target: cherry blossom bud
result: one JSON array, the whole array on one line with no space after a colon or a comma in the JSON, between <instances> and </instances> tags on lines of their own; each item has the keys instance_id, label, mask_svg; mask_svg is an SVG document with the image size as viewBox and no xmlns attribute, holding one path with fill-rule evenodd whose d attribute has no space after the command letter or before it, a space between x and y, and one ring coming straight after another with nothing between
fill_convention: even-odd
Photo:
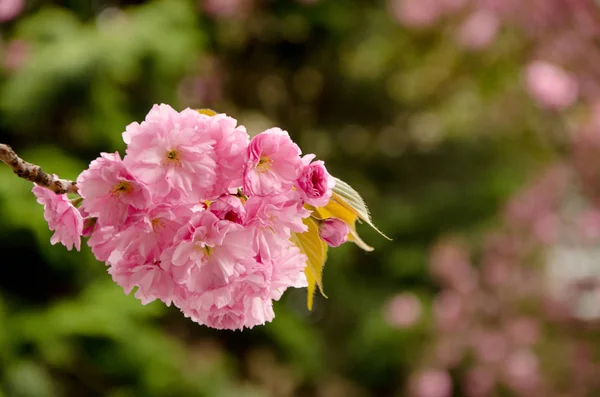
<instances>
[{"instance_id":1,"label":"cherry blossom bud","mask_svg":"<svg viewBox=\"0 0 600 397\"><path fill-rule=\"evenodd\" d=\"M319 234L322 239L331 247L335 247L339 246L347 241L349 230L348 225L341 220L337 218L328 218L321 222L319 229Z\"/></svg>"}]
</instances>

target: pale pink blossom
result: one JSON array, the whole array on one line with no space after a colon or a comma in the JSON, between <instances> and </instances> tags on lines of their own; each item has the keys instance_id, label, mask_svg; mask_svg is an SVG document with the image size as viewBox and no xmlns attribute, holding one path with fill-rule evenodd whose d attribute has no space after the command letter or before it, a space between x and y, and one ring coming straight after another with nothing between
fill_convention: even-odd
<instances>
[{"instance_id":1,"label":"pale pink blossom","mask_svg":"<svg viewBox=\"0 0 600 397\"><path fill-rule=\"evenodd\" d=\"M498 331L493 331L482 331L476 334L472 341L478 358L485 363L496 363L502 361L508 349L508 341L505 335Z\"/></svg>"},{"instance_id":2,"label":"pale pink blossom","mask_svg":"<svg viewBox=\"0 0 600 397\"><path fill-rule=\"evenodd\" d=\"M8 42L6 46L4 57L4 66L7 70L11 71L15 71L22 67L26 61L29 55L30 51L30 46L28 42L24 40L15 39ZM0 0L0 4L1 2L4 0Z\"/></svg>"},{"instance_id":3,"label":"pale pink blossom","mask_svg":"<svg viewBox=\"0 0 600 397\"><path fill-rule=\"evenodd\" d=\"M320 222L319 227L319 235L322 240L326 242L329 246L334 247L339 246L347 241L350 230L347 224L343 221L337 218L329 218Z\"/></svg>"},{"instance_id":4,"label":"pale pink blossom","mask_svg":"<svg viewBox=\"0 0 600 397\"><path fill-rule=\"evenodd\" d=\"M569 73L557 65L544 61L534 61L529 64L525 71L525 82L527 90L530 94L541 106L556 110L561 110L571 105L577 100L579 89L576 79Z\"/></svg>"},{"instance_id":5,"label":"pale pink blossom","mask_svg":"<svg viewBox=\"0 0 600 397\"><path fill-rule=\"evenodd\" d=\"M436 23L440 17L442 12L442 9L438 3L438 0L390 0L390 4L391 12L397 21L407 26L417 28L424 28L429 27Z\"/></svg>"},{"instance_id":6,"label":"pale pink blossom","mask_svg":"<svg viewBox=\"0 0 600 397\"><path fill-rule=\"evenodd\" d=\"M168 264L164 264L159 260L151 260L147 257L138 253L121 259L121 260L112 264L108 271L116 283L123 288L125 293L129 294L133 289L137 287L135 297L145 305L157 299L163 301L166 305L170 305L175 298L175 291L179 288L175 282L169 269Z\"/></svg>"},{"instance_id":7,"label":"pale pink blossom","mask_svg":"<svg viewBox=\"0 0 600 397\"><path fill-rule=\"evenodd\" d=\"M289 240L291 232L301 233L307 230L307 227L302 220L310 215L310 211L304 209L297 192L290 191L284 194L274 195L264 197L256 196L250 197L245 205L246 211L246 223L250 224L263 228L270 228L277 234Z\"/></svg>"},{"instance_id":8,"label":"pale pink blossom","mask_svg":"<svg viewBox=\"0 0 600 397\"><path fill-rule=\"evenodd\" d=\"M528 349L521 349L512 353L505 362L505 371L508 384L517 391L523 393L533 390L539 381L539 362L537 355L532 351Z\"/></svg>"},{"instance_id":9,"label":"pale pink blossom","mask_svg":"<svg viewBox=\"0 0 600 397\"><path fill-rule=\"evenodd\" d=\"M147 184L155 196L160 197L164 201L182 201L195 202L208 198L213 192L217 178L217 162L214 146L216 142L215 137L218 133L211 129L222 127L211 122L211 117L190 109L178 112L168 105L162 104L153 107L141 124L135 122L129 125L123 135L123 139L128 146L124 162L134 175Z\"/></svg>"},{"instance_id":10,"label":"pale pink blossom","mask_svg":"<svg viewBox=\"0 0 600 397\"><path fill-rule=\"evenodd\" d=\"M25 5L25 0L0 0L0 23L9 21L17 17L22 11Z\"/></svg>"},{"instance_id":11,"label":"pale pink blossom","mask_svg":"<svg viewBox=\"0 0 600 397\"><path fill-rule=\"evenodd\" d=\"M328 173L323 161L318 161L310 162L315 158L315 154L309 154L302 158L303 167L300 175L295 184L296 188L300 193L304 202L315 207L321 207L326 206L332 195L332 189L335 185L335 179Z\"/></svg>"},{"instance_id":12,"label":"pale pink blossom","mask_svg":"<svg viewBox=\"0 0 600 397\"><path fill-rule=\"evenodd\" d=\"M48 224L49 229L56 232L52 236L50 242L53 245L59 242L65 246L70 251L74 246L79 252L81 241L80 237L83 231L83 218L77 208L71 203L66 194L57 194L50 190L35 184L32 191L37 198L37 202L44 206L44 218Z\"/></svg>"},{"instance_id":13,"label":"pale pink blossom","mask_svg":"<svg viewBox=\"0 0 600 397\"><path fill-rule=\"evenodd\" d=\"M252 8L252 0L201 0L202 2L203 10L208 14L217 18L226 19L244 16Z\"/></svg>"},{"instance_id":14,"label":"pale pink blossom","mask_svg":"<svg viewBox=\"0 0 600 397\"><path fill-rule=\"evenodd\" d=\"M436 369L428 369L419 374L414 378L412 379L411 390L411 396L418 397L448 397L451 395L452 387L452 381L450 376L447 371Z\"/></svg>"},{"instance_id":15,"label":"pale pink blossom","mask_svg":"<svg viewBox=\"0 0 600 397\"><path fill-rule=\"evenodd\" d=\"M270 284L270 298L278 301L288 287L298 288L307 287L307 280L304 272L307 262L307 257L293 244L289 243L276 250L268 260L263 260L266 264L269 259L272 267L272 272Z\"/></svg>"},{"instance_id":16,"label":"pale pink blossom","mask_svg":"<svg viewBox=\"0 0 600 397\"><path fill-rule=\"evenodd\" d=\"M216 329L225 329L234 330L246 328L252 328L257 325L272 321L275 316L272 307L272 301L258 296L247 296L234 288L228 287L206 292L200 295L192 295L186 298L185 303L181 309L185 316L198 323L203 324Z\"/></svg>"},{"instance_id":17,"label":"pale pink blossom","mask_svg":"<svg viewBox=\"0 0 600 397\"><path fill-rule=\"evenodd\" d=\"M290 189L298 177L302 167L301 152L299 147L292 141L287 132L277 128L271 128L253 137L248 147L248 161L245 168L244 177L244 193L250 196L263 196L282 193Z\"/></svg>"},{"instance_id":18,"label":"pale pink blossom","mask_svg":"<svg viewBox=\"0 0 600 397\"><path fill-rule=\"evenodd\" d=\"M191 217L193 212L189 206L183 205L178 206L165 204L152 205L150 208L120 232L119 237L119 242L115 248L118 253L110 257L107 261L112 262L123 257L127 257L133 255L140 255L146 259L148 263L153 263L159 260L163 250L173 244L175 236L178 230L187 223Z\"/></svg>"},{"instance_id":19,"label":"pale pink blossom","mask_svg":"<svg viewBox=\"0 0 600 397\"><path fill-rule=\"evenodd\" d=\"M444 290L434 299L432 309L435 322L438 327L445 331L449 331L457 328L461 323L461 316L463 316L465 311L465 304L459 294L451 290Z\"/></svg>"},{"instance_id":20,"label":"pale pink blossom","mask_svg":"<svg viewBox=\"0 0 600 397\"><path fill-rule=\"evenodd\" d=\"M218 114L209 118L207 122L206 128L211 135L215 142L214 147L217 165L217 171L215 184L212 190L207 194L207 198L216 197L227 192L231 188L237 188L242 186L244 175L244 167L247 161L247 152L249 141L249 137L244 126L237 126L236 120L223 114Z\"/></svg>"},{"instance_id":21,"label":"pale pink blossom","mask_svg":"<svg viewBox=\"0 0 600 397\"><path fill-rule=\"evenodd\" d=\"M509 322L507 328L508 333L515 344L522 346L530 346L538 342L540 338L540 328L537 322L533 318L525 317L519 317Z\"/></svg>"},{"instance_id":22,"label":"pale pink blossom","mask_svg":"<svg viewBox=\"0 0 600 397\"><path fill-rule=\"evenodd\" d=\"M96 259L105 263L111 255L116 249L120 241L120 236L117 229L113 226L106 226L104 227L95 227L93 232L87 242L88 245L91 249Z\"/></svg>"},{"instance_id":23,"label":"pale pink blossom","mask_svg":"<svg viewBox=\"0 0 600 397\"><path fill-rule=\"evenodd\" d=\"M494 372L484 367L477 367L467 372L465 383L465 391L469 397L485 397L490 396L496 382Z\"/></svg>"},{"instance_id":24,"label":"pale pink blossom","mask_svg":"<svg viewBox=\"0 0 600 397\"><path fill-rule=\"evenodd\" d=\"M463 22L458 31L457 38L458 43L465 48L475 50L481 49L486 47L493 42L497 35L499 27L499 20L495 14L486 10L477 10L467 18L467 20Z\"/></svg>"},{"instance_id":25,"label":"pale pink blossom","mask_svg":"<svg viewBox=\"0 0 600 397\"><path fill-rule=\"evenodd\" d=\"M302 207L302 203L297 192L291 191L286 194L262 197L256 196L250 197L246 203L246 224L252 227L253 233L253 238L252 242L254 249L264 261L273 255L274 251L281 249L287 245L292 233L302 233L308 230L307 226L303 223L303 219L309 216L310 212Z\"/></svg>"},{"instance_id":26,"label":"pale pink blossom","mask_svg":"<svg viewBox=\"0 0 600 397\"><path fill-rule=\"evenodd\" d=\"M405 328L414 325L420 318L422 311L421 302L413 293L401 293L391 298L385 306L384 311L384 318L389 325L399 328Z\"/></svg>"},{"instance_id":27,"label":"pale pink blossom","mask_svg":"<svg viewBox=\"0 0 600 397\"><path fill-rule=\"evenodd\" d=\"M210 204L209 210L220 219L229 221L240 224L244 224L246 217L246 210L239 197L232 195L225 195L220 197Z\"/></svg>"},{"instance_id":28,"label":"pale pink blossom","mask_svg":"<svg viewBox=\"0 0 600 397\"><path fill-rule=\"evenodd\" d=\"M189 291L197 293L202 293L208 290L225 286L233 279L244 273L247 266L254 264L256 252L252 249L252 231L232 222L219 220L211 211L201 211L194 214L188 223L178 231L175 238L178 243L173 248L166 250L161 258L163 262L171 262L173 274L178 283L186 286Z\"/></svg>"},{"instance_id":29,"label":"pale pink blossom","mask_svg":"<svg viewBox=\"0 0 600 397\"><path fill-rule=\"evenodd\" d=\"M98 218L98 222L103 226L114 226L119 227L123 225L131 213L149 207L151 195L147 187L133 176L125 166L117 152L113 154L102 153L100 157L90 163L90 167L78 176L77 181L80 195L84 198L82 208L92 217Z\"/></svg>"}]
</instances>

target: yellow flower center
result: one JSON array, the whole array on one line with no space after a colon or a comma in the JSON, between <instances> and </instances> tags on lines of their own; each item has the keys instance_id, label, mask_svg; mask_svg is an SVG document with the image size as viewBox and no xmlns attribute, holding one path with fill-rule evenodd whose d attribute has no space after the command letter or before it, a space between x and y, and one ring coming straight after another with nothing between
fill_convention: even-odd
<instances>
[{"instance_id":1,"label":"yellow flower center","mask_svg":"<svg viewBox=\"0 0 600 397\"><path fill-rule=\"evenodd\" d=\"M132 192L133 188L133 187L129 181L120 181L119 183L114 186L111 190L111 194L115 196L119 196L122 194L127 194Z\"/></svg>"},{"instance_id":2,"label":"yellow flower center","mask_svg":"<svg viewBox=\"0 0 600 397\"><path fill-rule=\"evenodd\" d=\"M167 162L169 163L173 163L178 166L182 165L181 164L181 159L180 159L177 151L175 150L169 150L171 151L167 151L165 157Z\"/></svg>"},{"instance_id":3,"label":"yellow flower center","mask_svg":"<svg viewBox=\"0 0 600 397\"><path fill-rule=\"evenodd\" d=\"M204 245L200 243L195 243L194 246L195 250L199 252L203 252L205 257L210 257L214 251L214 248L207 245Z\"/></svg>"},{"instance_id":4,"label":"yellow flower center","mask_svg":"<svg viewBox=\"0 0 600 397\"><path fill-rule=\"evenodd\" d=\"M154 218L156 219L152 219L151 223L154 232L158 232L158 230L164 227L164 224L162 223L160 218Z\"/></svg>"},{"instance_id":5,"label":"yellow flower center","mask_svg":"<svg viewBox=\"0 0 600 397\"><path fill-rule=\"evenodd\" d=\"M261 157L256 168L261 174L270 170L272 166L273 160L271 159L267 156L261 156Z\"/></svg>"}]
</instances>

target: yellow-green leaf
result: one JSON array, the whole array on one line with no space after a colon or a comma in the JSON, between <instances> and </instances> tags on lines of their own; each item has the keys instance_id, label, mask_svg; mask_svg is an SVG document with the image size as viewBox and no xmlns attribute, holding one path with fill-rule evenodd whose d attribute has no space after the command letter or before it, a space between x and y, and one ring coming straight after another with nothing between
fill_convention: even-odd
<instances>
[{"instance_id":1,"label":"yellow-green leaf","mask_svg":"<svg viewBox=\"0 0 600 397\"><path fill-rule=\"evenodd\" d=\"M336 183L333 189L334 194L332 199L340 204L351 212L355 212L359 219L365 222L380 234L389 240L392 240L378 229L372 222L369 211L362 197L349 185L343 181L337 178L335 178Z\"/></svg>"},{"instance_id":2,"label":"yellow-green leaf","mask_svg":"<svg viewBox=\"0 0 600 397\"><path fill-rule=\"evenodd\" d=\"M312 311L313 298L317 285L322 295L326 297L323 292L322 279L322 273L326 259L328 246L319 236L319 227L317 221L311 218L307 218L303 220L309 229L303 233L292 233L291 241L307 256L307 264L305 270L306 277L308 282L307 308Z\"/></svg>"}]
</instances>

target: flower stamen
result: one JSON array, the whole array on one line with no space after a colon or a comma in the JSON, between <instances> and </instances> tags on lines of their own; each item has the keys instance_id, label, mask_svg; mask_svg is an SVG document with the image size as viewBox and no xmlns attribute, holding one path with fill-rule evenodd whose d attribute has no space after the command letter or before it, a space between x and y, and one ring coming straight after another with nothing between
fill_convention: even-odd
<instances>
[{"instance_id":1,"label":"flower stamen","mask_svg":"<svg viewBox=\"0 0 600 397\"><path fill-rule=\"evenodd\" d=\"M128 181L120 181L119 183L114 186L111 190L111 194L118 197L119 196L123 194L128 194L132 192L133 188L132 184Z\"/></svg>"},{"instance_id":2,"label":"flower stamen","mask_svg":"<svg viewBox=\"0 0 600 397\"><path fill-rule=\"evenodd\" d=\"M177 166L181 166L181 160L177 151L175 150L169 150L171 151L167 151L165 156L167 164L168 163L173 163Z\"/></svg>"},{"instance_id":3,"label":"flower stamen","mask_svg":"<svg viewBox=\"0 0 600 397\"><path fill-rule=\"evenodd\" d=\"M256 168L258 172L263 173L268 171L271 170L272 165L273 161L270 157L266 156L261 156Z\"/></svg>"}]
</instances>

